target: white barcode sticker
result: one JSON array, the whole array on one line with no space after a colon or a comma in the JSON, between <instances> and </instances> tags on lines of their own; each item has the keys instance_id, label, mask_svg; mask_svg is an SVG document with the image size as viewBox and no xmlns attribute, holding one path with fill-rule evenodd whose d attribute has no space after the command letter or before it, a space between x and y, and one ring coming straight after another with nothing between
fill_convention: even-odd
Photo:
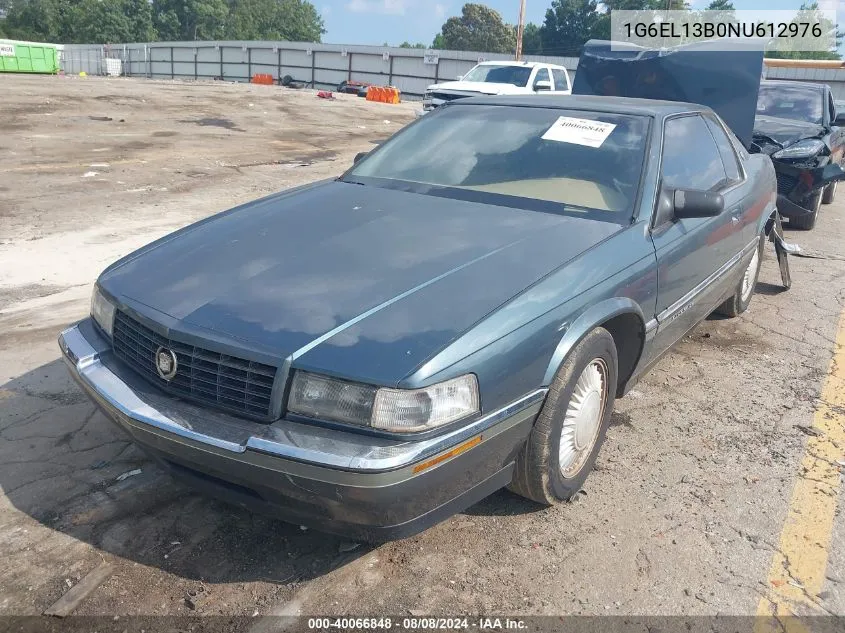
<instances>
[{"instance_id":1,"label":"white barcode sticker","mask_svg":"<svg viewBox=\"0 0 845 633\"><path fill-rule=\"evenodd\" d=\"M596 148L600 147L615 128L616 124L570 117L560 116L541 138L545 140L583 145Z\"/></svg>"}]
</instances>

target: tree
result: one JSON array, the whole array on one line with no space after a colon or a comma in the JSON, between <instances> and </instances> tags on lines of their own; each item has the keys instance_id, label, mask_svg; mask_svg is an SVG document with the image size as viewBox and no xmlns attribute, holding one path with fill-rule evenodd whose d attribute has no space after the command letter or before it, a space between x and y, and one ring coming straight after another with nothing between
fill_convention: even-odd
<instances>
[{"instance_id":1,"label":"tree","mask_svg":"<svg viewBox=\"0 0 845 633\"><path fill-rule=\"evenodd\" d=\"M542 55L542 43L541 30L539 26L533 23L529 23L525 25L523 33L523 53L527 55Z\"/></svg>"},{"instance_id":2,"label":"tree","mask_svg":"<svg viewBox=\"0 0 845 633\"><path fill-rule=\"evenodd\" d=\"M462 15L458 17L450 17L443 25L441 30L442 40L439 44L435 38L435 47L453 50L459 50L502 53L512 53L515 49L515 33L512 27L507 26L498 12L486 6L480 4L466 3L462 9Z\"/></svg>"},{"instance_id":3,"label":"tree","mask_svg":"<svg viewBox=\"0 0 845 633\"><path fill-rule=\"evenodd\" d=\"M155 24L161 38L168 40L209 40L222 39L225 35L225 24L229 11L229 7L224 0L153 0L152 6ZM178 30L174 27L178 22Z\"/></svg>"},{"instance_id":4,"label":"tree","mask_svg":"<svg viewBox=\"0 0 845 633\"><path fill-rule=\"evenodd\" d=\"M712 11L734 11L735 8L731 0L713 0L706 8L705 10Z\"/></svg>"},{"instance_id":5,"label":"tree","mask_svg":"<svg viewBox=\"0 0 845 633\"><path fill-rule=\"evenodd\" d=\"M583 46L589 39L601 37L603 39L609 39L609 20L604 20L604 14L598 12L597 0L553 0L551 6L546 12L544 23L540 30L543 53L547 55L570 56L578 56ZM607 33L604 32L606 26Z\"/></svg>"},{"instance_id":6,"label":"tree","mask_svg":"<svg viewBox=\"0 0 845 633\"><path fill-rule=\"evenodd\" d=\"M57 39L60 31L60 17L59 2L55 0L25 0L13 3L9 9L6 21L5 29L10 37L23 40L38 41L49 41Z\"/></svg>"},{"instance_id":7,"label":"tree","mask_svg":"<svg viewBox=\"0 0 845 633\"><path fill-rule=\"evenodd\" d=\"M152 21L152 13L150 5L146 0L81 0L64 15L62 19L64 35L60 37L62 41L70 41L80 43L107 43L146 42L155 38L156 34Z\"/></svg>"},{"instance_id":8,"label":"tree","mask_svg":"<svg viewBox=\"0 0 845 633\"><path fill-rule=\"evenodd\" d=\"M174 9L170 9L154 14L154 23L157 33L157 39L163 41L177 41L181 39L182 29L179 17Z\"/></svg>"},{"instance_id":9,"label":"tree","mask_svg":"<svg viewBox=\"0 0 845 633\"><path fill-rule=\"evenodd\" d=\"M439 33L435 35L432 45L432 49L441 50L445 49L445 45L442 33Z\"/></svg>"},{"instance_id":10,"label":"tree","mask_svg":"<svg viewBox=\"0 0 845 633\"><path fill-rule=\"evenodd\" d=\"M797 14L791 21L800 24L820 24L823 32L831 37L833 45L829 51L817 51L793 50L790 45L798 42L787 40L777 40L774 47L766 50L766 57L773 58L796 59L833 60L841 59L841 54L837 51L843 37L843 33L839 31L837 25L823 17L819 10L819 6L817 2L802 4Z\"/></svg>"},{"instance_id":11,"label":"tree","mask_svg":"<svg viewBox=\"0 0 845 633\"><path fill-rule=\"evenodd\" d=\"M413 49L424 49L427 47L422 43L418 43L412 44L407 41L403 41L399 46L400 48Z\"/></svg>"},{"instance_id":12,"label":"tree","mask_svg":"<svg viewBox=\"0 0 845 633\"><path fill-rule=\"evenodd\" d=\"M252 40L259 39L318 42L325 31L323 21L313 4L305 0L236 0L231 3L229 11L229 19L226 30L226 36L233 39Z\"/></svg>"}]
</instances>

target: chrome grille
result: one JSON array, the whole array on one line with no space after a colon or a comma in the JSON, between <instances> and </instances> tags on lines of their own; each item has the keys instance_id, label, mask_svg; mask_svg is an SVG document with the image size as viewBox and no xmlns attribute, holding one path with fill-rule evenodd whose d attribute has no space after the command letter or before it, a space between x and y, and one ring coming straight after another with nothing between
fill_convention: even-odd
<instances>
[{"instance_id":1,"label":"chrome grille","mask_svg":"<svg viewBox=\"0 0 845 633\"><path fill-rule=\"evenodd\" d=\"M166 392L228 411L269 420L271 416L271 396L276 371L275 367L211 351L198 347L174 341L160 335L122 312L117 311L114 324L113 347L116 356ZM160 346L173 350L177 358L177 374L169 382L160 377L156 370L155 354Z\"/></svg>"},{"instance_id":2,"label":"chrome grille","mask_svg":"<svg viewBox=\"0 0 845 633\"><path fill-rule=\"evenodd\" d=\"M431 96L434 98L447 102L468 97L473 95L467 94L446 93L440 92L433 92ZM479 97L481 94L479 92Z\"/></svg>"}]
</instances>

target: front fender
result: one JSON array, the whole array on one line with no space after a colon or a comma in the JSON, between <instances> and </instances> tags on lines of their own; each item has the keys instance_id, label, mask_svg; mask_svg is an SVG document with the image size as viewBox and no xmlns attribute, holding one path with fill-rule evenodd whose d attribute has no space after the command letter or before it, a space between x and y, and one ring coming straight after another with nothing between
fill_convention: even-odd
<instances>
[{"instance_id":1,"label":"front fender","mask_svg":"<svg viewBox=\"0 0 845 633\"><path fill-rule=\"evenodd\" d=\"M564 325L563 334L550 360L543 378L543 386L549 386L561 365L575 346L593 329L613 318L625 314L633 314L637 316L645 329L645 319L639 304L627 297L613 297L602 301L588 308L570 323Z\"/></svg>"}]
</instances>

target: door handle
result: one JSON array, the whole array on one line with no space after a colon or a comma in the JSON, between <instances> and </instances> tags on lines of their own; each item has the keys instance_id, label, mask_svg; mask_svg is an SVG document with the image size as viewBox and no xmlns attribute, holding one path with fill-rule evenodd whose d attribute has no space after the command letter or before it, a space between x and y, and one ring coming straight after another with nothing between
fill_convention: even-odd
<instances>
[{"instance_id":1,"label":"door handle","mask_svg":"<svg viewBox=\"0 0 845 633\"><path fill-rule=\"evenodd\" d=\"M731 210L731 221L732 225L737 225L740 221L741 212L743 211L738 207Z\"/></svg>"}]
</instances>

